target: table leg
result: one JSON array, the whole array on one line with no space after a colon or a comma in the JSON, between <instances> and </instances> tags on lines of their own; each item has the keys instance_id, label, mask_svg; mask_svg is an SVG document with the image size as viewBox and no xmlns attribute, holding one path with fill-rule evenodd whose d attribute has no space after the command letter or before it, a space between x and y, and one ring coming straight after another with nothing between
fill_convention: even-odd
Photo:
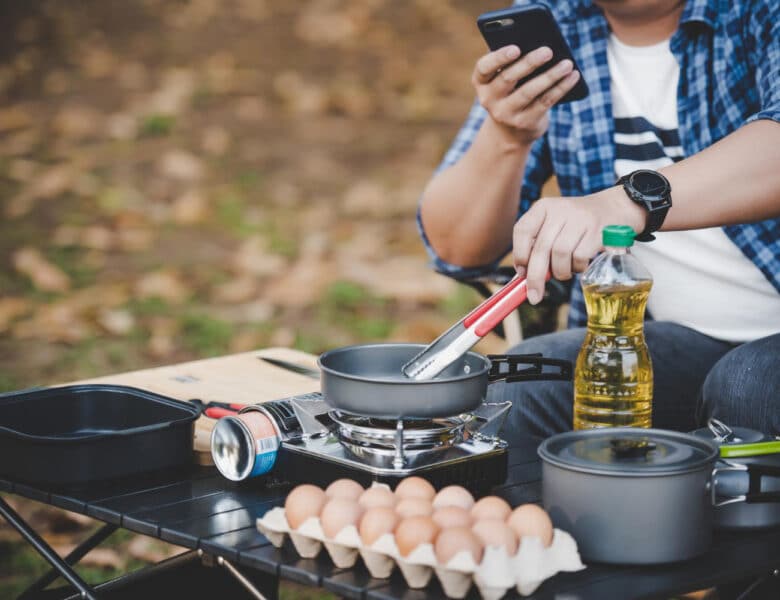
<instances>
[{"instance_id":1,"label":"table leg","mask_svg":"<svg viewBox=\"0 0 780 600\"><path fill-rule=\"evenodd\" d=\"M83 542L63 559L68 565L74 565L93 549L101 543L113 533L118 527L112 524L106 524ZM26 600L45 588L54 581L55 581L60 574L56 569L51 569L48 573L44 575L32 584L19 596L17 600Z\"/></svg>"},{"instance_id":2,"label":"table leg","mask_svg":"<svg viewBox=\"0 0 780 600\"><path fill-rule=\"evenodd\" d=\"M15 528L36 551L74 587L78 590L82 598L90 600L97 600L92 587L81 578L32 528L0 497L0 513L11 526Z\"/></svg>"}]
</instances>

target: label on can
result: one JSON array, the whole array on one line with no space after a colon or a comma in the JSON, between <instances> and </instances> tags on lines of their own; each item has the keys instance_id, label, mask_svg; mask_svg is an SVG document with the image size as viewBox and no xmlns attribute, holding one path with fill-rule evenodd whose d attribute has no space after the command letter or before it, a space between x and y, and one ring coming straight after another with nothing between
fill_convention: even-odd
<instances>
[{"instance_id":1,"label":"label on can","mask_svg":"<svg viewBox=\"0 0 780 600\"><path fill-rule=\"evenodd\" d=\"M279 447L279 439L274 433L273 435L255 439L255 459L253 468L248 476L249 478L265 474L271 471L275 463Z\"/></svg>"}]
</instances>

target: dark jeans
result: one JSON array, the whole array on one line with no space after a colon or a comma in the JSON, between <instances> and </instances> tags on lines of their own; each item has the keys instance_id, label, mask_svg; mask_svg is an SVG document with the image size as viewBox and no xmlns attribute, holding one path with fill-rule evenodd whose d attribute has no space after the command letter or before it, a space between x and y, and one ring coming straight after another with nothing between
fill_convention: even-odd
<instances>
[{"instance_id":1,"label":"dark jeans","mask_svg":"<svg viewBox=\"0 0 780 600\"><path fill-rule=\"evenodd\" d=\"M652 359L654 376L653 427L688 431L704 425L711 415L730 425L754 428L773 435L780 435L780 333L753 342L737 345L717 340L675 323L650 321L645 324L645 335ZM488 387L489 401L509 400L514 404L501 435L509 441L532 438L541 440L555 433L570 430L572 426L573 387L571 382L543 382L509 383L498 382ZM509 353L528 353L541 352L544 356L575 361L584 338L584 329L573 329L531 338L512 349Z\"/></svg>"}]
</instances>

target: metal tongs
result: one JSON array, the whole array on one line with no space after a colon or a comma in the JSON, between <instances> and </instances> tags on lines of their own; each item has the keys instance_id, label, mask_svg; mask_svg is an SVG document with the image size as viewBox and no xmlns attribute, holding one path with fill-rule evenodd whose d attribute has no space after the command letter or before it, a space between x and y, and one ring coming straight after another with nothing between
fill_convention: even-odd
<instances>
[{"instance_id":1,"label":"metal tongs","mask_svg":"<svg viewBox=\"0 0 780 600\"><path fill-rule=\"evenodd\" d=\"M432 379L463 355L522 303L527 299L526 279L516 276L449 329L402 367L403 374L411 379L422 381Z\"/></svg>"}]
</instances>

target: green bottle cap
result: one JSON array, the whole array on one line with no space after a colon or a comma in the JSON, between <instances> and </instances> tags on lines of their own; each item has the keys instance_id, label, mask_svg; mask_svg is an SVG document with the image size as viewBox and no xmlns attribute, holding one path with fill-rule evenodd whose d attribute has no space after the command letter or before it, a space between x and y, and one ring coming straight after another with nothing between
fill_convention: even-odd
<instances>
[{"instance_id":1,"label":"green bottle cap","mask_svg":"<svg viewBox=\"0 0 780 600\"><path fill-rule=\"evenodd\" d=\"M632 246L636 235L634 231L630 226L624 225L608 225L603 228L602 233L602 242L605 247L628 247Z\"/></svg>"}]
</instances>

